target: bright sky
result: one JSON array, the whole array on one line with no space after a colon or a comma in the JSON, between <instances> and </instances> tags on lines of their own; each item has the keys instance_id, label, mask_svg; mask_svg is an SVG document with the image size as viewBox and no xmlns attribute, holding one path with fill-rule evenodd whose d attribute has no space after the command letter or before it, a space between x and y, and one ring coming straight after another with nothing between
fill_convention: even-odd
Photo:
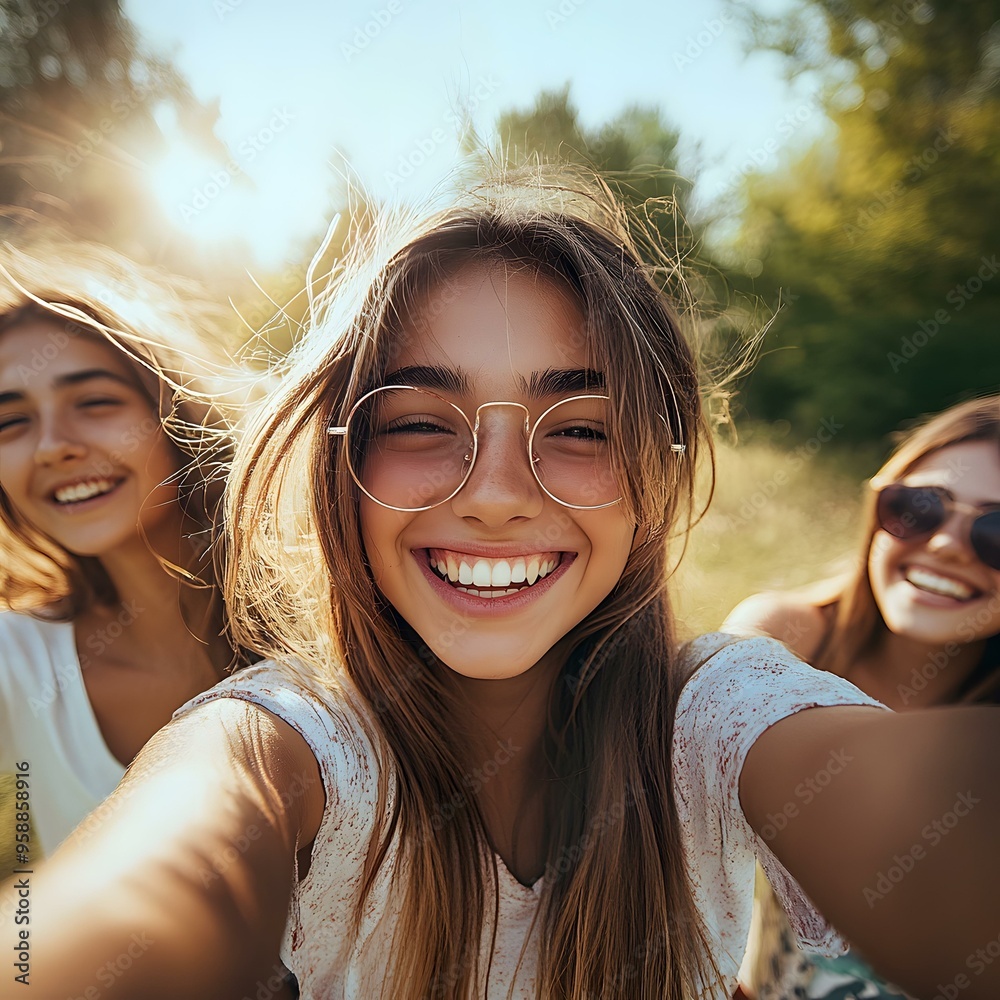
<instances>
[{"instance_id":1,"label":"bright sky","mask_svg":"<svg viewBox=\"0 0 1000 1000\"><path fill-rule=\"evenodd\" d=\"M698 194L703 204L713 202L755 164L767 170L789 146L815 138L826 122L814 102L815 79L785 82L780 59L765 53L743 54L743 31L722 0L505 0L504 4L453 0L133 0L126 0L125 10L153 49L172 56L200 100L221 102L216 133L232 151L232 167L225 171L177 141L157 172L157 193L171 215L197 240L232 234L248 238L263 266L276 266L304 239L321 229L336 202L346 157L357 177L377 200L421 198L458 163L460 110L467 107L481 136L489 138L501 111L530 108L538 91L572 84L571 95L586 126L598 126L631 104L657 105L684 136L682 170L701 177ZM241 169L254 182L233 184ZM166 118L160 123L169 136L175 126ZM768 0L770 10L784 0Z\"/></svg>"}]
</instances>

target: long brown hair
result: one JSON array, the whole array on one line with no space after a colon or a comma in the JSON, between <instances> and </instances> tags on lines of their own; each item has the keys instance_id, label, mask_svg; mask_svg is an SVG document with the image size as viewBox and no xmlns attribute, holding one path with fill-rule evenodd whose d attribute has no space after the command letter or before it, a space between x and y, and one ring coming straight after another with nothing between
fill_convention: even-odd
<instances>
[{"instance_id":1,"label":"long brown hair","mask_svg":"<svg viewBox=\"0 0 1000 1000\"><path fill-rule=\"evenodd\" d=\"M695 997L719 983L688 882L673 795L670 754L674 711L684 680L667 589L667 537L690 516L696 455L706 441L695 361L651 267L642 264L624 216L607 190L530 174L479 187L450 209L408 226L376 225L332 289L320 316L288 362L280 388L247 432L237 452L227 510L232 555L225 589L239 640L276 659L319 694L349 684L366 703L375 744L385 756L376 838L369 853L362 897L369 891L396 834L409 870L385 993L394 998L483 995L486 975L479 958L486 906L491 861L482 818L474 801L441 825L441 802L468 801L459 708L445 668L396 615L376 587L362 544L357 490L325 428L343 422L353 403L388 371L408 321L428 316L461 268L486 262L526 270L556 282L574 298L586 320L580 334L606 377L624 506L639 527L638 542L613 592L569 634L572 651L551 694L547 737L552 784L545 888L539 917L540 995L549 998ZM670 448L686 444L683 458Z\"/></svg>"},{"instance_id":2,"label":"long brown hair","mask_svg":"<svg viewBox=\"0 0 1000 1000\"><path fill-rule=\"evenodd\" d=\"M54 334L40 342L31 365L40 367L72 337L89 337L118 349L178 454L177 492L197 549L189 566L164 566L192 587L210 589L210 618L221 619L220 545L216 544L215 527L232 450L232 417L221 400L234 391L236 372L226 353L222 314L208 303L195 283L142 268L108 248L53 235L27 240L20 246L0 245L0 334L25 322L43 321L53 325ZM71 620L93 603L112 604L121 599L98 558L73 554L25 520L0 488L0 605L37 614L50 620ZM39 374L34 366L23 374L26 380Z\"/></svg>"},{"instance_id":3,"label":"long brown hair","mask_svg":"<svg viewBox=\"0 0 1000 1000\"><path fill-rule=\"evenodd\" d=\"M862 516L863 531L858 564L834 600L834 621L815 666L843 675L858 658L876 648L887 630L872 591L868 570L868 556L878 528L875 490L870 490L865 500ZM976 441L993 442L997 447L997 459L1000 463L1000 396L994 395L971 400L942 412L905 435L871 482L876 486L898 481L929 455L953 445ZM956 699L962 701L997 702L1000 698L1000 635L987 639L983 657L966 680Z\"/></svg>"}]
</instances>

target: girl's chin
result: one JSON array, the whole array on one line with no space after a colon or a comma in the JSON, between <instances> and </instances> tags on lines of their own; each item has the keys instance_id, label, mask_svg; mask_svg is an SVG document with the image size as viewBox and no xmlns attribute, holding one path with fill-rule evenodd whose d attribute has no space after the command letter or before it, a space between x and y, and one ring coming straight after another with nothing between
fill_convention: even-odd
<instances>
[{"instance_id":1,"label":"girl's chin","mask_svg":"<svg viewBox=\"0 0 1000 1000\"><path fill-rule=\"evenodd\" d=\"M124 546L128 541L133 540L136 536L124 536L118 533L114 534L110 533L96 536L92 533L88 536L82 537L78 534L61 533L61 537L53 532L53 536L59 544L69 552L78 557L94 558L99 559Z\"/></svg>"},{"instance_id":2,"label":"girl's chin","mask_svg":"<svg viewBox=\"0 0 1000 1000\"><path fill-rule=\"evenodd\" d=\"M458 661L441 658L443 663L451 670L460 676L475 680L505 680L520 676L530 670L534 664L513 664L509 661L498 663L494 661L486 662L472 662L468 660Z\"/></svg>"},{"instance_id":3,"label":"girl's chin","mask_svg":"<svg viewBox=\"0 0 1000 1000\"><path fill-rule=\"evenodd\" d=\"M887 626L892 633L909 640L932 646L943 646L950 642L963 644L969 641L968 636L964 636L952 622L935 622L925 613L890 615L886 620Z\"/></svg>"},{"instance_id":4,"label":"girl's chin","mask_svg":"<svg viewBox=\"0 0 1000 1000\"><path fill-rule=\"evenodd\" d=\"M462 648L457 644L449 649L434 649L433 645L428 644L441 662L456 674L470 679L491 680L502 680L520 676L533 668L539 661L543 654L527 653L523 651L508 651L498 650L495 646L489 650Z\"/></svg>"}]
</instances>

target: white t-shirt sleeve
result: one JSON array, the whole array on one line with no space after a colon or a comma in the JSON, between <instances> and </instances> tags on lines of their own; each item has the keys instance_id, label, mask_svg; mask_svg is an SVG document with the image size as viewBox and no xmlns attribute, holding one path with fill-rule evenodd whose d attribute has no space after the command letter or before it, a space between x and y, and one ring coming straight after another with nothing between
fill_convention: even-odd
<instances>
[{"instance_id":1,"label":"white t-shirt sleeve","mask_svg":"<svg viewBox=\"0 0 1000 1000\"><path fill-rule=\"evenodd\" d=\"M218 698L234 698L257 704L293 727L305 740L317 761L326 797L324 816L319 834L341 842L343 858L354 858L358 852L366 849L377 805L378 775L374 753L357 715L345 699L324 702L301 686L286 672L269 660L239 671L180 707L174 714L174 719ZM303 776L298 785L285 790L284 794L295 796L305 793L308 776Z\"/></svg>"},{"instance_id":2,"label":"white t-shirt sleeve","mask_svg":"<svg viewBox=\"0 0 1000 1000\"><path fill-rule=\"evenodd\" d=\"M835 955L846 946L752 828L743 813L739 797L739 779L746 756L757 738L774 723L807 708L844 705L882 706L844 679L801 662L776 640L764 638L740 639L716 633L692 642L687 654L705 661L687 683L678 702L672 750L677 805L687 853L687 863L697 901L720 960L720 971L735 973L746 947L752 904L755 860L759 859L803 946Z\"/></svg>"},{"instance_id":3,"label":"white t-shirt sleeve","mask_svg":"<svg viewBox=\"0 0 1000 1000\"><path fill-rule=\"evenodd\" d=\"M31 846L35 860L51 853L66 836L112 792L126 770L108 748L86 691L72 624L41 620L22 612L0 611L0 773L12 773L23 761L29 773L31 815L35 838Z\"/></svg>"}]
</instances>

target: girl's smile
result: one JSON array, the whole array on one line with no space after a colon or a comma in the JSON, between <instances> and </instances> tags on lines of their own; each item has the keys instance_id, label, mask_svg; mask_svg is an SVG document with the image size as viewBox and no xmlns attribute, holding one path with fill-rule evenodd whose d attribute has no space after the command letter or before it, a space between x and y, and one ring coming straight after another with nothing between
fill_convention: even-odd
<instances>
[{"instance_id":1,"label":"girl's smile","mask_svg":"<svg viewBox=\"0 0 1000 1000\"><path fill-rule=\"evenodd\" d=\"M169 525L175 532L181 516L177 503L177 486L171 483L179 464L179 457L163 433L157 415L117 351L97 337L81 335L70 338L40 372L26 367L40 342L56 325L33 319L0 334L0 486L19 514L71 552L102 557L123 544L132 544Z\"/></svg>"},{"instance_id":2,"label":"girl's smile","mask_svg":"<svg viewBox=\"0 0 1000 1000\"><path fill-rule=\"evenodd\" d=\"M419 564L427 567L429 577L446 600L452 601L456 609L473 614L503 614L520 609L549 591L575 559L575 553L553 552L520 552L505 558L493 559L467 551L450 549L432 548L412 553Z\"/></svg>"},{"instance_id":3,"label":"girl's smile","mask_svg":"<svg viewBox=\"0 0 1000 1000\"><path fill-rule=\"evenodd\" d=\"M970 543L971 513L954 511L929 535L901 540L880 529L875 535L868 560L872 591L887 626L895 633L932 644L978 641L1000 630L1000 573L980 561ZM970 441L940 449L920 461L901 481L903 485L918 487L931 486L947 488L960 503L986 508L1000 504L1000 471L995 444L985 441Z\"/></svg>"},{"instance_id":4,"label":"girl's smile","mask_svg":"<svg viewBox=\"0 0 1000 1000\"><path fill-rule=\"evenodd\" d=\"M103 477L76 477L69 481L59 484L51 490L51 501L69 512L87 509L103 498L107 497L120 486L124 479L116 476L113 480Z\"/></svg>"},{"instance_id":5,"label":"girl's smile","mask_svg":"<svg viewBox=\"0 0 1000 1000\"><path fill-rule=\"evenodd\" d=\"M534 665L608 596L620 578L632 547L634 529L617 504L597 509L570 509L546 494L531 473L519 408L498 406L483 408L478 457L467 482L452 498L425 511L392 511L363 496L361 504L362 529L370 565L381 592L443 662L466 676L485 678L515 677ZM487 401L510 400L527 406L533 420L561 396L547 390L535 399L529 390L556 372L580 373L601 369L586 349L581 312L568 294L551 280L526 272L473 266L449 280L449 296L436 299L434 309L410 318L401 352L391 360L395 369L454 372L461 391L447 393L437 384L433 388L470 413Z\"/></svg>"}]
</instances>

